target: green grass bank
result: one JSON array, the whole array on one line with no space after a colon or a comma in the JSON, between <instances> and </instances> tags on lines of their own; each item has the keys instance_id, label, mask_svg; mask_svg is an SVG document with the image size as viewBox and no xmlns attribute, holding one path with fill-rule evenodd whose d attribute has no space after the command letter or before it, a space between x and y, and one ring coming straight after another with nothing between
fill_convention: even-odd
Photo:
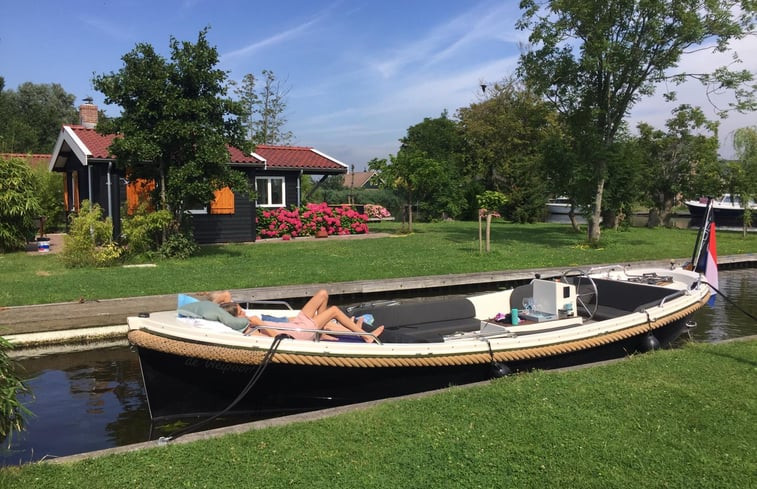
<instances>
[{"instance_id":1,"label":"green grass bank","mask_svg":"<svg viewBox=\"0 0 757 489\"><path fill-rule=\"evenodd\" d=\"M185 444L176 444L66 464L40 464L0 469L0 487L7 488L202 488L300 487L319 488L498 487L519 488L571 487L580 488L753 488L757 464L757 340L716 344L692 344L677 350L640 355L619 363L560 373L535 372L502 379L470 388L454 388L426 398L396 401L318 421L302 422Z\"/></svg>"},{"instance_id":2,"label":"green grass bank","mask_svg":"<svg viewBox=\"0 0 757 489\"><path fill-rule=\"evenodd\" d=\"M544 223L523 225L496 221L492 225L491 253L479 253L477 222L416 223L411 235L398 234L399 223L385 222L371 225L371 231L389 233L389 237L370 239L304 239L273 243L234 244L203 247L200 254L187 260L159 260L154 268L66 269L57 255L14 253L0 255L0 306L9 306L188 292L298 284L479 272L560 266L567 267L605 263L627 263L640 260L690 258L697 234L695 230L631 228L623 231L604 230L600 247L594 248L586 246L585 234L573 233L569 225ZM757 235L742 237L741 233L718 231L718 251L721 255L757 252Z\"/></svg>"}]
</instances>

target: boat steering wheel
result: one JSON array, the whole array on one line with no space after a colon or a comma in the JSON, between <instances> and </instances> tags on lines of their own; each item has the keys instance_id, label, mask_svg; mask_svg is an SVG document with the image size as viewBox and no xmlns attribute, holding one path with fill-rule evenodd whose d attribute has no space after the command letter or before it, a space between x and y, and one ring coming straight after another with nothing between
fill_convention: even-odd
<instances>
[{"instance_id":1,"label":"boat steering wheel","mask_svg":"<svg viewBox=\"0 0 757 489\"><path fill-rule=\"evenodd\" d=\"M581 307L586 315L586 319L591 319L597 311L598 305L598 289L596 284L592 278L588 275L586 271L576 268L564 271L561 277L561 282L569 284L575 285L576 289L576 299L577 305ZM583 292L581 290L582 280L587 280L590 289ZM571 282L570 278L576 278L575 283ZM593 294L594 300L593 305L590 301ZM576 273L578 275L569 275Z\"/></svg>"}]
</instances>

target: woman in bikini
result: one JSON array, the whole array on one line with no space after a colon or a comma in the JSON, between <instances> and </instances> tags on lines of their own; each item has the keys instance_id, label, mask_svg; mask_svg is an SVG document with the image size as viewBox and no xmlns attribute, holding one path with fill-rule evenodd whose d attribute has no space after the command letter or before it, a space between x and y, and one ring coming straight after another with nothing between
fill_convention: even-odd
<instances>
[{"instance_id":1,"label":"woman in bikini","mask_svg":"<svg viewBox=\"0 0 757 489\"><path fill-rule=\"evenodd\" d=\"M322 288L306 303L295 317L288 318L287 322L264 321L256 316L246 316L244 310L235 303L231 303L221 304L225 308L234 308L234 306L227 306L227 304L234 304L235 312L228 311L234 315L247 317L251 325L245 330L245 334L254 331L255 327L264 326L258 330L272 336L279 334L282 328L286 328L286 333L297 339L311 340L315 338L315 333L306 331L297 331L293 328L314 329L321 329L333 331L349 331L367 333L362 327L363 321L362 317L356 321L348 316L338 307L328 305L328 292ZM360 335L363 340L370 343L383 332L385 326L378 326L370 334ZM334 336L323 334L321 338L330 340L339 339Z\"/></svg>"}]
</instances>

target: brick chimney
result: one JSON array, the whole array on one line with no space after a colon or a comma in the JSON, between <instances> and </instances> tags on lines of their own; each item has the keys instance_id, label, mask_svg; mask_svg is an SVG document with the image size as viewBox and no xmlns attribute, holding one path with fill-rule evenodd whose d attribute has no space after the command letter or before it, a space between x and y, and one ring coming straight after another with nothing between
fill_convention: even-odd
<instances>
[{"instance_id":1,"label":"brick chimney","mask_svg":"<svg viewBox=\"0 0 757 489\"><path fill-rule=\"evenodd\" d=\"M97 106L93 104L93 100L91 97L83 98L84 103L79 106L80 124L86 128L93 129L96 125L98 121L98 110Z\"/></svg>"}]
</instances>

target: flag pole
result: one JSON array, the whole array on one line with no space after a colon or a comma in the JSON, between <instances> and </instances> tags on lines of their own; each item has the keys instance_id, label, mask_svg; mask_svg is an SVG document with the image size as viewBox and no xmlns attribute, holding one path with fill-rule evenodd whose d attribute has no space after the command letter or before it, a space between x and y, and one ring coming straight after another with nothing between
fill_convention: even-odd
<instances>
[{"instance_id":1,"label":"flag pole","mask_svg":"<svg viewBox=\"0 0 757 489\"><path fill-rule=\"evenodd\" d=\"M697 271L701 271L698 263L701 256L702 249L707 241L707 237L709 233L710 225L712 218L712 213L713 199L709 198L703 221L698 232L691 263L691 269Z\"/></svg>"}]
</instances>

